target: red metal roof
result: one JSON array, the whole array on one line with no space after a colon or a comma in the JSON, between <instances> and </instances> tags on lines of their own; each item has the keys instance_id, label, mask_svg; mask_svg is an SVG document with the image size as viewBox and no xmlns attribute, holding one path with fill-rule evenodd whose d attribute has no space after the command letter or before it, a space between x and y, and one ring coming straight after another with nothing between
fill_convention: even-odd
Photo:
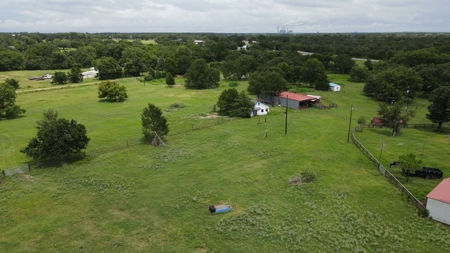
<instances>
[{"instance_id":1,"label":"red metal roof","mask_svg":"<svg viewBox=\"0 0 450 253\"><path fill-rule=\"evenodd\" d=\"M279 97L283 98L287 98L287 95L289 100L304 101L311 101L316 100L318 99L314 97L301 94L288 92L284 92L280 93Z\"/></svg>"},{"instance_id":2,"label":"red metal roof","mask_svg":"<svg viewBox=\"0 0 450 253\"><path fill-rule=\"evenodd\" d=\"M445 179L430 192L427 196L427 198L429 198L450 204L450 178L446 178L448 179Z\"/></svg>"}]
</instances>

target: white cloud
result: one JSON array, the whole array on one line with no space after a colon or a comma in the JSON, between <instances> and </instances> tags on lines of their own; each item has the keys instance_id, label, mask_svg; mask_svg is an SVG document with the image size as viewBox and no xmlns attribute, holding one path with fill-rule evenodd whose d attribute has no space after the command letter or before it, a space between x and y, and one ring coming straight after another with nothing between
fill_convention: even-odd
<instances>
[{"instance_id":1,"label":"white cloud","mask_svg":"<svg viewBox=\"0 0 450 253\"><path fill-rule=\"evenodd\" d=\"M262 0L258 1L242 0L101 0L94 1L80 0L42 0L38 1L24 0L2 0L0 4L0 31L5 32L65 32L69 31L90 32L232 32L240 33L251 32L276 32L277 27L290 22L289 28L297 32L388 32L401 31L450 32L448 25L450 19L446 12L450 6L450 2L435 0L424 1L420 0L338 0L334 1L318 0Z\"/></svg>"}]
</instances>

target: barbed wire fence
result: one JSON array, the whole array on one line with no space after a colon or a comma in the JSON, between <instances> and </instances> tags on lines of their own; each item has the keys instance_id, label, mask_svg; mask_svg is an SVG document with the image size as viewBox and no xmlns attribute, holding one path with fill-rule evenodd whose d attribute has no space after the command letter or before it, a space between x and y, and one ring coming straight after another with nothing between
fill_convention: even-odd
<instances>
[{"instance_id":1,"label":"barbed wire fence","mask_svg":"<svg viewBox=\"0 0 450 253\"><path fill-rule=\"evenodd\" d=\"M111 145L107 145L99 146L92 150L87 151L86 155L94 158L99 155L122 150L140 145L147 145L142 138L135 138L137 139L124 140L113 142L115 143ZM175 132L169 132L168 136L175 136L184 134L195 131L211 128L215 126L221 125L235 120L234 118L224 117L215 117L213 118L208 118L204 121L200 121L190 124L190 128L181 131ZM31 162L27 164L18 165L14 167L1 170L0 177L4 178L19 174L24 174L29 173L33 169L41 168L41 164L38 162Z\"/></svg>"}]
</instances>

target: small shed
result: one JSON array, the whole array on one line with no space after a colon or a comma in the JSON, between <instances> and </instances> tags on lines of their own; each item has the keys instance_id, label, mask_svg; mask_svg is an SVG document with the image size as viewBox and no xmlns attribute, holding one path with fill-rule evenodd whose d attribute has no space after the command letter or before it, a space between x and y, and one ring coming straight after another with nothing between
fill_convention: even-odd
<instances>
[{"instance_id":1,"label":"small shed","mask_svg":"<svg viewBox=\"0 0 450 253\"><path fill-rule=\"evenodd\" d=\"M333 83L329 83L330 90L334 92L336 92L341 90L341 86L337 84Z\"/></svg>"},{"instance_id":2,"label":"small shed","mask_svg":"<svg viewBox=\"0 0 450 253\"><path fill-rule=\"evenodd\" d=\"M445 179L439 184L427 195L426 200L426 208L429 212L431 219L441 222L445 224L450 225L450 178Z\"/></svg>"},{"instance_id":3,"label":"small shed","mask_svg":"<svg viewBox=\"0 0 450 253\"><path fill-rule=\"evenodd\" d=\"M91 67L89 71L83 72L82 73L83 79L90 78L95 78L97 76L98 72L94 67Z\"/></svg>"},{"instance_id":4,"label":"small shed","mask_svg":"<svg viewBox=\"0 0 450 253\"><path fill-rule=\"evenodd\" d=\"M250 114L251 117L263 115L267 115L267 114L270 110L269 106L266 105L260 102L256 102L253 110Z\"/></svg>"}]
</instances>

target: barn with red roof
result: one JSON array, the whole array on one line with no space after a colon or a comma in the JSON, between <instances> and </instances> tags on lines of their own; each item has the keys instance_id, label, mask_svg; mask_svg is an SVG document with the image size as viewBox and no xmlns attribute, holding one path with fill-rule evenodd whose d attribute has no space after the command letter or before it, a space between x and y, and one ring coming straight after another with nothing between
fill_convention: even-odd
<instances>
[{"instance_id":1,"label":"barn with red roof","mask_svg":"<svg viewBox=\"0 0 450 253\"><path fill-rule=\"evenodd\" d=\"M450 178L445 179L438 185L427 195L426 204L426 208L429 212L431 218L434 220L450 225Z\"/></svg>"},{"instance_id":2,"label":"barn with red roof","mask_svg":"<svg viewBox=\"0 0 450 253\"><path fill-rule=\"evenodd\" d=\"M320 96L308 95L301 94L289 92L283 92L276 96L272 96L268 95L260 97L260 100L272 104L276 104L280 106L286 106L286 101L289 108L298 109L308 108L308 107L320 102Z\"/></svg>"}]
</instances>

